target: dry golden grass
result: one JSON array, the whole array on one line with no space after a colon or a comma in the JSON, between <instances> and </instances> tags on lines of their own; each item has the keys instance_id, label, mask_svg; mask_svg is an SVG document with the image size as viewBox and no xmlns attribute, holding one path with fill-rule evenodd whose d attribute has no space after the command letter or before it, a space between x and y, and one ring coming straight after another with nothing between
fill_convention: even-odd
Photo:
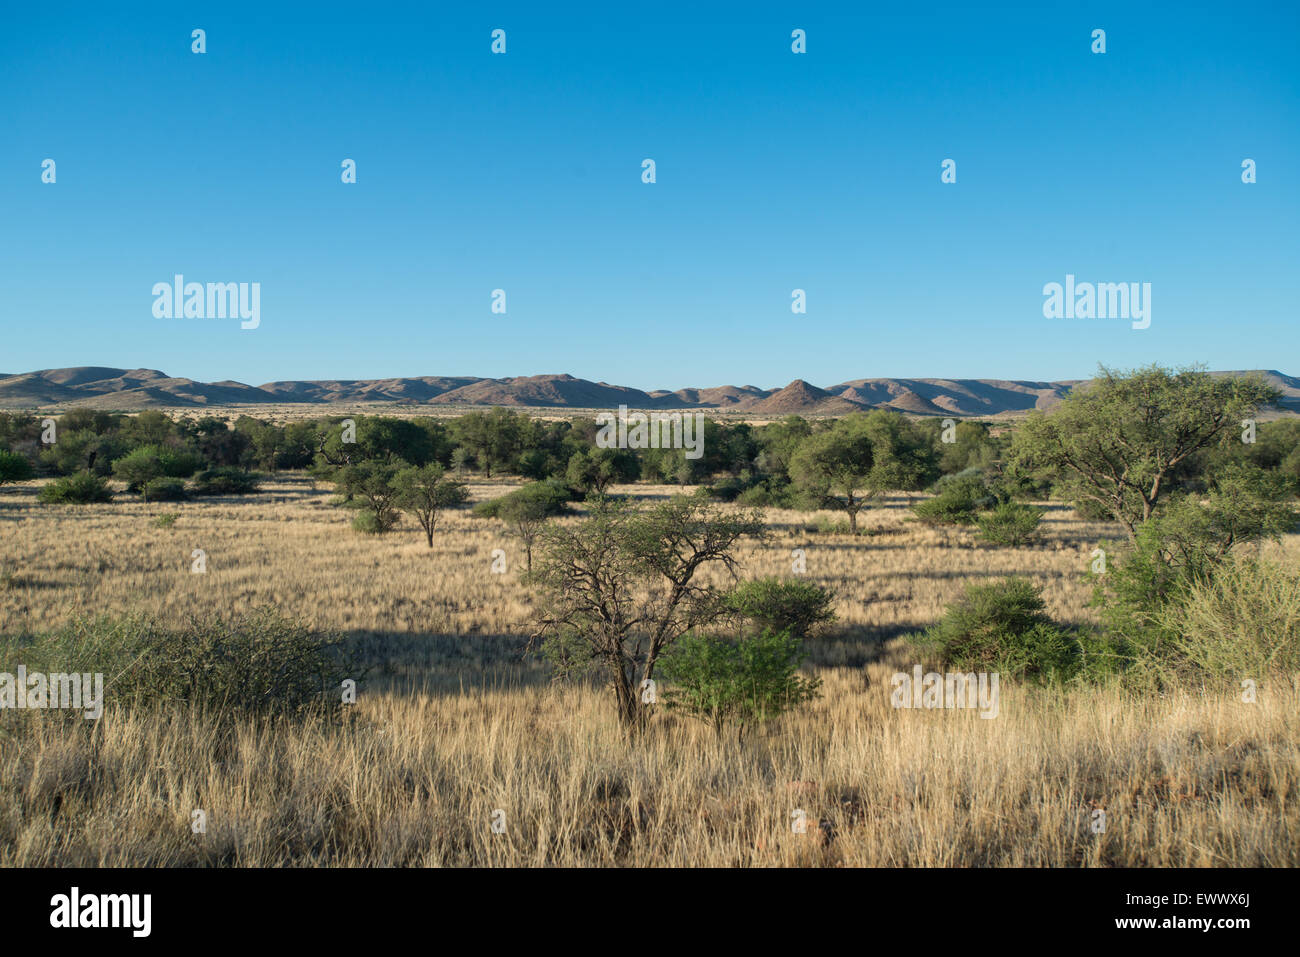
<instances>
[{"instance_id":1,"label":"dry golden grass","mask_svg":"<svg viewBox=\"0 0 1300 957\"><path fill-rule=\"evenodd\" d=\"M1040 582L1054 617L1088 622L1086 571L1092 549L1117 529L1052 510L1041 546L1021 550L977 546L968 530L932 530L907 522L903 497L863 517L873 534L857 538L809 532L814 515L769 511L771 539L741 549L743 575L789 574L792 548L806 549L807 577L837 589L840 622L812 645L812 668L826 680L822 700L741 743L671 716L657 715L644 739L628 744L602 688L548 683L534 659L522 657L531 605L517 578L522 553L499 524L460 513L447 517L431 551L411 524L382 539L355 534L327 491L287 476L251 499L144 505L127 496L108 506L40 506L32 484L0 492L0 615L6 632L40 631L87 613L141 612L166 620L272 604L314 626L354 634L378 667L341 724L317 720L222 723L200 712L131 713L109 704L101 722L42 712L0 712L0 865L280 864L525 865L1294 865L1300 861L1300 742L1296 687L1265 684L1255 705L1230 696L1141 697L1115 688L1056 693L1003 686L999 718L984 721L973 711L896 711L889 705L890 675L913 661L899 634L931 623L967 583L1015 573ZM193 548L208 552L207 575L189 571ZM807 811L810 834L791 833L793 810ZM493 575L491 551L506 549L508 573ZM191 834L190 812L207 811L207 833ZM505 812L505 834L493 834L488 822L497 807ZM1089 828L1094 807L1107 813L1104 834ZM507 486L478 483L475 498L499 494ZM674 490L640 486L638 496L664 496ZM154 516L177 513L170 528L155 527ZM1284 554L1300 554L1294 535Z\"/></svg>"}]
</instances>

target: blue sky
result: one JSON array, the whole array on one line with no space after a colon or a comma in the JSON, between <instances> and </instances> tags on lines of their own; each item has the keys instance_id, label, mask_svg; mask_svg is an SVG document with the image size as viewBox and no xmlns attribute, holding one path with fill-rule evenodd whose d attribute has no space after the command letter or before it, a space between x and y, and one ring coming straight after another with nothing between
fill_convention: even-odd
<instances>
[{"instance_id":1,"label":"blue sky","mask_svg":"<svg viewBox=\"0 0 1300 957\"><path fill-rule=\"evenodd\" d=\"M0 25L0 374L74 365L148 367L207 381L567 373L646 389L742 384L777 387L799 376L820 385L873 376L1075 379L1106 365L1207 363L1213 368L1274 368L1300 376L1300 5L1035 3L1022 5L654 4L549 9L551 5L223 4L11 4ZM237 320L155 319L151 287L179 272L189 281L261 283L261 327L242 331ZM1044 319L1042 287L1070 273L1082 281L1152 283L1152 326L1142 331L1119 319ZM490 53L492 29L506 29L507 54ZM792 289L807 290L807 314L791 314ZM357 161L357 184L340 183L342 159ZM808 53L791 53L792 29L806 30ZM1256 160L1258 183L1241 183L1242 159ZM206 29L207 53L191 53L192 29ZM490 313L494 288L506 290L507 314ZM657 183L641 183L642 159L656 160ZM957 183L939 182L945 158L957 161ZM43 159L57 161L57 183L41 183ZM1090 52L1094 28L1106 30L1106 54Z\"/></svg>"}]
</instances>

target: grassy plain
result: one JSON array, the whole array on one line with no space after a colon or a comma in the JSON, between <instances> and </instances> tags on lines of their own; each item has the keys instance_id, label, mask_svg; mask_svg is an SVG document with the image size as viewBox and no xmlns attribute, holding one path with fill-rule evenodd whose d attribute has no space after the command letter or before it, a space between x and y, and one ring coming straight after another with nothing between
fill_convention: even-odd
<instances>
[{"instance_id":1,"label":"grassy plain","mask_svg":"<svg viewBox=\"0 0 1300 957\"><path fill-rule=\"evenodd\" d=\"M1099 542L1120 537L1118 526L1086 522L1058 505L1048 511L1041 545L1014 549L981 545L967 529L929 529L910 522L901 494L862 517L868 533L858 537L815 530L831 514L767 510L770 539L740 549L742 576L790 575L793 548L806 551L807 578L836 589L839 621L810 645L809 669L826 680L821 700L741 743L671 715L656 715L643 741L626 744L608 693L597 685L553 683L526 649L532 605L519 580L523 552L499 523L458 511L443 518L432 550L410 522L383 538L355 534L329 487L282 474L253 497L145 505L125 493L109 506L42 506L33 483L0 489L0 628L11 635L44 631L86 614L144 614L163 622L271 605L313 626L350 635L372 667L343 721L223 722L201 711L126 712L109 702L99 723L53 712L0 712L0 865L286 864L513 865L1295 865L1300 862L1300 688L1265 684L1255 705L1229 695L1142 696L1116 688L1055 692L1003 686L999 718L984 721L977 712L893 710L889 678L916 660L899 636L932 623L967 584L1019 573L1042 585L1050 614L1072 624L1092 622L1086 571ZM508 483L470 482L475 501L508 491ZM648 501L678 489L636 485L623 490ZM194 808L207 812L206 834L189 829ZM1300 560L1300 536L1290 536L1280 554ZM809 834L791 832L794 811L807 813ZM207 573L191 572L193 549L206 552ZM506 551L506 573L491 572L496 548ZM504 834L488 826L495 809L506 812ZM1091 828L1098 809L1105 811L1104 832Z\"/></svg>"}]
</instances>

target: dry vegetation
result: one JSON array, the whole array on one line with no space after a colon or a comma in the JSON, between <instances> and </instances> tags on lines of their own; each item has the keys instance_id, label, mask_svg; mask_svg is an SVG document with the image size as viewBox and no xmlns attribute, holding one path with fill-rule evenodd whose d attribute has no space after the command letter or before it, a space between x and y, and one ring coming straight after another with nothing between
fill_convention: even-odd
<instances>
[{"instance_id":1,"label":"dry vegetation","mask_svg":"<svg viewBox=\"0 0 1300 957\"><path fill-rule=\"evenodd\" d=\"M1141 696L1114 688L1059 693L1003 687L1000 717L983 721L975 711L896 711L889 706L889 675L915 660L898 636L931 623L967 583L1015 573L1039 582L1054 618L1088 623L1086 570L1093 547L1119 530L1052 507L1039 546L1012 550L976 545L972 532L909 524L903 496L864 516L865 537L814 532L815 514L768 511L771 540L739 551L745 576L789 574L792 548L806 549L808 578L837 590L839 623L812 643L810 667L826 679L822 700L742 743L660 714L643 740L628 746L603 688L550 682L535 659L523 656L531 605L517 577L520 551L498 523L458 512L445 518L431 551L410 522L385 537L357 535L327 488L283 476L252 498L144 506L130 496L106 506L39 506L34 482L0 491L0 613L7 633L43 631L83 614L141 612L166 621L269 604L316 627L350 634L375 664L356 704L339 721L218 722L199 712L130 713L109 703L99 723L56 713L0 712L0 865L279 864L435 864L1294 865L1300 862L1300 698L1294 685L1265 685L1253 706L1233 696ZM807 810L810 834L791 834L790 813ZM207 811L207 834L190 834L190 811ZM488 820L495 807L506 811L506 833L493 835ZM507 550L508 573L491 573L493 548ZM189 571L194 548L207 552L207 575ZM501 494L507 485L477 483L475 499ZM1107 812L1103 835L1089 829L1093 808ZM637 496L666 496L675 489L637 486ZM1283 554L1300 556L1300 538L1290 537ZM169 528L153 523L164 512L179 516Z\"/></svg>"}]
</instances>

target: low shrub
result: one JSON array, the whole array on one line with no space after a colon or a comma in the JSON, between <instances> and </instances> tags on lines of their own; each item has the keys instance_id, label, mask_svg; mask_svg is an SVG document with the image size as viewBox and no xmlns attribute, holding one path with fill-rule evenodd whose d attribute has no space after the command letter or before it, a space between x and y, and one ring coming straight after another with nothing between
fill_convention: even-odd
<instances>
[{"instance_id":1,"label":"low shrub","mask_svg":"<svg viewBox=\"0 0 1300 957\"><path fill-rule=\"evenodd\" d=\"M1027 579L1012 577L996 583L969 586L961 599L948 607L938 623L923 633L909 636L910 643L922 653L936 656L945 664L963 672L997 672L1006 678L1048 681L1069 679L1080 673L1082 662L1080 641L1070 630L1056 625L1046 613L1039 588Z\"/></svg>"},{"instance_id":2,"label":"low shrub","mask_svg":"<svg viewBox=\"0 0 1300 957\"><path fill-rule=\"evenodd\" d=\"M280 615L276 609L266 608L228 619L195 620L174 631L140 618L78 620L55 632L27 639L0 636L0 671L12 672L22 663L29 672L104 673L106 701L134 708L149 708L176 701L207 706L226 713L297 712L316 706L341 703L341 681L361 677L338 637L317 633Z\"/></svg>"},{"instance_id":3,"label":"low shrub","mask_svg":"<svg viewBox=\"0 0 1300 957\"><path fill-rule=\"evenodd\" d=\"M0 486L9 483L27 481L34 477L34 472L31 464L26 457L5 449L0 449Z\"/></svg>"},{"instance_id":4,"label":"low shrub","mask_svg":"<svg viewBox=\"0 0 1300 957\"><path fill-rule=\"evenodd\" d=\"M811 582L771 577L744 582L725 596L724 604L733 613L755 624L760 629L776 632L789 631L795 638L806 638L820 626L835 620L834 593L828 589Z\"/></svg>"},{"instance_id":5,"label":"low shrub","mask_svg":"<svg viewBox=\"0 0 1300 957\"><path fill-rule=\"evenodd\" d=\"M187 495L184 481L176 478L160 477L152 480L143 487L143 496L146 501L180 501L185 499Z\"/></svg>"},{"instance_id":6,"label":"low shrub","mask_svg":"<svg viewBox=\"0 0 1300 957\"><path fill-rule=\"evenodd\" d=\"M928 525L950 524L955 525L967 525L975 523L979 510L995 506L997 499L975 469L953 475L946 476L934 485L936 495L915 505L912 510L917 519Z\"/></svg>"},{"instance_id":7,"label":"low shrub","mask_svg":"<svg viewBox=\"0 0 1300 957\"><path fill-rule=\"evenodd\" d=\"M1300 567L1252 556L1234 556L1223 563L1212 577L1192 581L1158 613L1162 629L1173 635L1169 669L1187 678L1217 680L1234 684L1245 678L1261 681L1271 676L1300 673Z\"/></svg>"},{"instance_id":8,"label":"low shrub","mask_svg":"<svg viewBox=\"0 0 1300 957\"><path fill-rule=\"evenodd\" d=\"M521 508L533 513L548 517L558 516L568 512L567 504L574 499L574 492L564 483L553 479L529 483L502 496L476 504L472 510L474 516L490 518L504 518Z\"/></svg>"},{"instance_id":9,"label":"low shrub","mask_svg":"<svg viewBox=\"0 0 1300 957\"><path fill-rule=\"evenodd\" d=\"M995 544L1007 546L1022 546L1035 538L1044 513L1043 509L1029 505L1010 502L1004 502L988 512L978 515L977 522L980 539Z\"/></svg>"},{"instance_id":10,"label":"low shrub","mask_svg":"<svg viewBox=\"0 0 1300 957\"><path fill-rule=\"evenodd\" d=\"M213 495L233 495L254 493L259 489L261 475L231 466L221 466L202 471L193 477L193 493L200 496Z\"/></svg>"},{"instance_id":11,"label":"low shrub","mask_svg":"<svg viewBox=\"0 0 1300 957\"><path fill-rule=\"evenodd\" d=\"M351 523L352 529L363 534L383 534L395 528L400 522L400 513L394 511L387 513L386 519L381 521L379 514L370 509L362 509L356 513Z\"/></svg>"},{"instance_id":12,"label":"low shrub","mask_svg":"<svg viewBox=\"0 0 1300 957\"><path fill-rule=\"evenodd\" d=\"M677 640L660 658L662 674L672 685L663 697L666 708L710 723L719 734L730 723L741 733L754 724L770 720L819 696L821 679L797 673L803 657L801 642L788 632L767 631L734 643L715 637L687 635Z\"/></svg>"},{"instance_id":13,"label":"low shrub","mask_svg":"<svg viewBox=\"0 0 1300 957\"><path fill-rule=\"evenodd\" d=\"M55 504L88 504L110 502L113 496L112 491L104 480L87 469L69 476L57 479L42 488L38 494L38 500L44 503Z\"/></svg>"},{"instance_id":14,"label":"low shrub","mask_svg":"<svg viewBox=\"0 0 1300 957\"><path fill-rule=\"evenodd\" d=\"M741 491L735 498L736 504L747 507L771 507L785 509L797 509L801 503L796 488L790 482L781 482L775 479L766 479Z\"/></svg>"}]
</instances>

